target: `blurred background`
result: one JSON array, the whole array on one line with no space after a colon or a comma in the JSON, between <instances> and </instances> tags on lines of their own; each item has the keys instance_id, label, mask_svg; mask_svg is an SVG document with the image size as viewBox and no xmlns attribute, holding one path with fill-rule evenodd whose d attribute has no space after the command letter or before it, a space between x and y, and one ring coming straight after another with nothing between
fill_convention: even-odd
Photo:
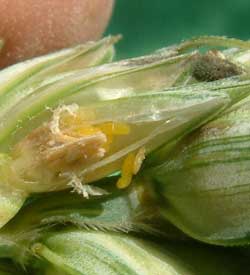
<instances>
[{"instance_id":1,"label":"blurred background","mask_svg":"<svg viewBox=\"0 0 250 275\"><path fill-rule=\"evenodd\" d=\"M190 1L184 0L116 0L116 3L112 19L108 28L105 34L117 34L119 33L123 35L123 40L117 46L117 58L125 58L145 54L162 47L175 43L193 36L204 35L222 35L246 39L250 39L250 0L212 0L206 1L194 0Z\"/></svg>"}]
</instances>

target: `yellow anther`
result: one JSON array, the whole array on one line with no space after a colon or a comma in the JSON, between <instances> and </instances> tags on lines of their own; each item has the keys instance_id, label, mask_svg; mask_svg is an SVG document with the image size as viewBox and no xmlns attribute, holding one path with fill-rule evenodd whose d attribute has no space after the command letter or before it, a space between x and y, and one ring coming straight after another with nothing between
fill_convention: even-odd
<instances>
[{"instance_id":1,"label":"yellow anther","mask_svg":"<svg viewBox=\"0 0 250 275\"><path fill-rule=\"evenodd\" d=\"M96 133L101 132L106 135L107 141L105 145L105 150L109 149L110 145L113 141L113 136L118 135L126 135L130 133L130 128L127 124L118 122L108 122L96 125L93 125L86 120L86 117L83 112L79 111L73 114L67 113L63 113L60 118L60 128L62 133L74 137L79 137L96 134Z\"/></svg>"},{"instance_id":2,"label":"yellow anther","mask_svg":"<svg viewBox=\"0 0 250 275\"><path fill-rule=\"evenodd\" d=\"M108 122L106 123L105 123L98 125L98 129L104 133L106 135L107 141L104 147L105 150L108 151L113 141L115 135L128 135L130 132L130 128L127 124L116 122Z\"/></svg>"},{"instance_id":3,"label":"yellow anther","mask_svg":"<svg viewBox=\"0 0 250 275\"><path fill-rule=\"evenodd\" d=\"M132 179L134 167L135 155L134 153L129 153L131 154L128 154L123 163L121 173L121 178L118 180L117 185L118 188L121 189L128 187L130 184Z\"/></svg>"},{"instance_id":4,"label":"yellow anther","mask_svg":"<svg viewBox=\"0 0 250 275\"><path fill-rule=\"evenodd\" d=\"M70 129L70 135L76 137L88 136L93 135L101 131L97 128L93 127L89 125L83 125L78 128L72 129ZM67 134L68 131L64 132Z\"/></svg>"},{"instance_id":5,"label":"yellow anther","mask_svg":"<svg viewBox=\"0 0 250 275\"><path fill-rule=\"evenodd\" d=\"M107 135L128 135L130 132L130 128L127 124L123 123L115 122L106 122L108 123L104 123L100 125L99 126L99 127L103 133L105 133Z\"/></svg>"},{"instance_id":6,"label":"yellow anther","mask_svg":"<svg viewBox=\"0 0 250 275\"><path fill-rule=\"evenodd\" d=\"M117 188L122 189L127 188L130 184L132 180L132 175L126 177L122 176L122 177L118 179L116 186L117 184Z\"/></svg>"},{"instance_id":7,"label":"yellow anther","mask_svg":"<svg viewBox=\"0 0 250 275\"><path fill-rule=\"evenodd\" d=\"M67 113L62 115L60 119L60 129L62 133L62 134L78 138L85 136L88 136L97 134L100 130L99 128L92 125L81 117L82 113L77 112L79 113L71 114Z\"/></svg>"},{"instance_id":8,"label":"yellow anther","mask_svg":"<svg viewBox=\"0 0 250 275\"><path fill-rule=\"evenodd\" d=\"M125 188L129 186L132 180L133 175L137 174L139 171L143 161L145 158L145 148L141 148L136 154L134 153L129 153L125 159L122 166L121 172L121 176L117 182L117 184L116 184L119 189L121 189Z\"/></svg>"}]
</instances>

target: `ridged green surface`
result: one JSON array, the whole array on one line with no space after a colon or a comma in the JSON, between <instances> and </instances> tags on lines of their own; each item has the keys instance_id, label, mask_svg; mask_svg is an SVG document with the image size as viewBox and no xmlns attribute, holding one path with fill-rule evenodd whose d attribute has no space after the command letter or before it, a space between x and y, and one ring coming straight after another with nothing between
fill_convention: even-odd
<instances>
[{"instance_id":1,"label":"ridged green surface","mask_svg":"<svg viewBox=\"0 0 250 275\"><path fill-rule=\"evenodd\" d=\"M149 275L153 274L158 275L194 275L198 274L209 275L236 275L248 274L248 266L246 257L240 258L235 251L229 251L192 244L169 243L167 242L158 244L138 238L123 234L96 232L87 232L71 229L69 229L61 232L52 233L39 243L32 246L33 252L50 263L42 274L50 274L50 270L54 265L53 273L58 269L59 274L79 275L88 274L99 275L103 274L142 275Z\"/></svg>"},{"instance_id":2,"label":"ridged green surface","mask_svg":"<svg viewBox=\"0 0 250 275\"><path fill-rule=\"evenodd\" d=\"M246 98L227 111L225 115L211 122L189 137L179 146L178 150L173 152L167 162L154 170L155 185L157 192L163 200L164 209L162 212L167 218L189 235L206 242L224 245L249 244L249 236L250 224L249 195L250 187L249 183L250 145L249 140L250 130L250 99Z\"/></svg>"}]
</instances>

